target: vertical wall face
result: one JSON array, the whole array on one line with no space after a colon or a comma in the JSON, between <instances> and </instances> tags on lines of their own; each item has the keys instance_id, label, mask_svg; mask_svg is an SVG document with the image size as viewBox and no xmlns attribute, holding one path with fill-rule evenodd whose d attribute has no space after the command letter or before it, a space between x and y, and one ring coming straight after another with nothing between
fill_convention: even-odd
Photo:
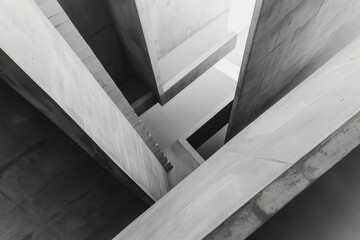
<instances>
[{"instance_id":1,"label":"vertical wall face","mask_svg":"<svg viewBox=\"0 0 360 240\"><path fill-rule=\"evenodd\" d=\"M217 17L229 11L231 1L227 0L222 1L212 0L176 0L172 1L162 0L151 3L145 0L141 5L146 5L148 9L150 23L148 31L152 33L152 40L155 46L157 58L159 60L169 53L172 50L191 37L212 21L215 21ZM226 25L224 27L226 30Z\"/></svg>"},{"instance_id":2,"label":"vertical wall face","mask_svg":"<svg viewBox=\"0 0 360 240\"><path fill-rule=\"evenodd\" d=\"M156 200L162 197L167 191L167 183L166 174L161 165L123 115L71 49L33 1L24 2L19 0L9 2L4 0L1 1L0 28L5 37L0 39L0 47L30 79L11 79L12 83L17 85L19 91L39 105L44 107L43 111L83 148L97 160L106 159L105 166L124 177L135 183L146 196ZM52 103L49 110L48 103Z\"/></svg>"},{"instance_id":3,"label":"vertical wall face","mask_svg":"<svg viewBox=\"0 0 360 240\"><path fill-rule=\"evenodd\" d=\"M128 80L132 77L132 71L124 53L115 28L113 24L107 8L106 1L96 0L79 0L75 1L69 0L58 0L64 10L76 27L82 36L86 41L94 52L106 70L118 86ZM63 27L66 27L67 23L62 23Z\"/></svg>"},{"instance_id":4,"label":"vertical wall face","mask_svg":"<svg viewBox=\"0 0 360 240\"><path fill-rule=\"evenodd\" d=\"M360 233L359 225L360 221L359 206L360 184L360 147L357 147L337 165L318 180L271 219L267 223L247 239L250 240L258 240L267 239L269 235L273 239L282 240L286 240L290 239L295 240L314 239L321 240L336 240L340 239L355 240L359 239Z\"/></svg>"},{"instance_id":5,"label":"vertical wall face","mask_svg":"<svg viewBox=\"0 0 360 240\"><path fill-rule=\"evenodd\" d=\"M360 88L360 36L355 40L271 108L235 137L158 202L118 235L116 239L227 239L245 239L254 231L323 174L336 164L360 143L360 100L358 92Z\"/></svg>"},{"instance_id":6,"label":"vertical wall face","mask_svg":"<svg viewBox=\"0 0 360 240\"><path fill-rule=\"evenodd\" d=\"M39 240L60 239L111 239L147 208L145 204L116 179L107 172L58 128L36 109L1 80L0 81L0 221L0 239L35 239Z\"/></svg>"},{"instance_id":7,"label":"vertical wall face","mask_svg":"<svg viewBox=\"0 0 360 240\"><path fill-rule=\"evenodd\" d=\"M359 10L358 1L354 0L339 1L335 0L307 1L287 1L268 0L264 1L258 1L259 15L254 17L246 49L248 56L243 62L233 107L228 134L228 138L234 136L273 104L279 94L284 95L294 87L293 78L300 71L318 54L322 53L331 39L345 22L352 18L354 12Z\"/></svg>"},{"instance_id":8,"label":"vertical wall face","mask_svg":"<svg viewBox=\"0 0 360 240\"><path fill-rule=\"evenodd\" d=\"M124 42L134 70L156 93L162 105L164 104L177 94L225 55L234 48L236 35L228 27L228 23L230 12L231 0L218 1L212 0L178 0L170 1L160 0L156 1L138 0L125 1L121 0L107 0L118 32Z\"/></svg>"},{"instance_id":9,"label":"vertical wall face","mask_svg":"<svg viewBox=\"0 0 360 240\"><path fill-rule=\"evenodd\" d=\"M128 0L106 0L108 5L109 11L112 16L115 27L117 32L119 36L122 40L124 44L126 53L137 77L150 87L157 93L157 86L150 58L145 40L136 5L134 0L126 1Z\"/></svg>"}]
</instances>

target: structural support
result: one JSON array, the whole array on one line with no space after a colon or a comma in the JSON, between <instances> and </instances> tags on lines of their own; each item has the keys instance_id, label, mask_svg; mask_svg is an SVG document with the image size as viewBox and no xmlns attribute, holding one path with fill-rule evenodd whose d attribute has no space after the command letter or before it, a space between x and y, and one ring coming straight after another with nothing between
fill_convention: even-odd
<instances>
[{"instance_id":1,"label":"structural support","mask_svg":"<svg viewBox=\"0 0 360 240\"><path fill-rule=\"evenodd\" d=\"M40 0L36 0L39 7L73 50L96 80L103 89L109 96L118 108L135 129L148 147L158 159L167 172L174 167L171 164L151 135L145 128L144 124L140 120L132 107L126 99L123 94L100 62L95 54L76 28L60 5L57 0L47 0L44 2Z\"/></svg>"},{"instance_id":2,"label":"structural support","mask_svg":"<svg viewBox=\"0 0 360 240\"><path fill-rule=\"evenodd\" d=\"M54 122L89 154L149 204L161 198L168 190L166 174L161 165L130 124L73 51L40 10L34 1L11 1L1 0L0 31L10 37L0 39L1 55L1 73L4 80Z\"/></svg>"},{"instance_id":3,"label":"structural support","mask_svg":"<svg viewBox=\"0 0 360 240\"><path fill-rule=\"evenodd\" d=\"M233 49L236 42L236 34L228 29L231 0L224 0L220 2L216 0L178 0L170 1L162 0L158 1L138 0L123 1L107 0L110 11L118 33L126 48L132 66L136 71L140 79L153 89L162 105L166 103Z\"/></svg>"},{"instance_id":4,"label":"structural support","mask_svg":"<svg viewBox=\"0 0 360 240\"><path fill-rule=\"evenodd\" d=\"M358 92L360 88L360 36L342 51L284 97L232 139L209 159L165 196L117 236L115 240L132 239L140 240L165 239L235 239L240 240L246 238L299 193L333 166L360 143L360 100Z\"/></svg>"},{"instance_id":5,"label":"structural support","mask_svg":"<svg viewBox=\"0 0 360 240\"><path fill-rule=\"evenodd\" d=\"M300 82L294 78L313 58L328 48L328 44L341 27L350 20L359 7L359 0L345 0L340 2L336 0L304 1L300 0L290 1L268 0L258 0L256 6L246 47L228 129L227 140L234 136L265 111Z\"/></svg>"}]
</instances>

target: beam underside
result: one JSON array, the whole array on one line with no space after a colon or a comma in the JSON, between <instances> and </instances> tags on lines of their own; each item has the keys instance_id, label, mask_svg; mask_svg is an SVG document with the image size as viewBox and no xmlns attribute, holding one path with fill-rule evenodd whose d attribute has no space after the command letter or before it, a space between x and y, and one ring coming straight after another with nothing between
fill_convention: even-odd
<instances>
[{"instance_id":1,"label":"beam underside","mask_svg":"<svg viewBox=\"0 0 360 240\"><path fill-rule=\"evenodd\" d=\"M360 101L358 95L360 72L360 37L342 51L237 135L222 148L165 196L118 235L115 239L244 239L248 236L293 198L334 165L360 143Z\"/></svg>"},{"instance_id":2,"label":"beam underside","mask_svg":"<svg viewBox=\"0 0 360 240\"><path fill-rule=\"evenodd\" d=\"M99 60L88 44L71 21L57 0L47 0L46 2L38 1L38 5L43 12L73 50L82 61L89 71L123 114L136 130L145 143L158 159L167 172L169 170L173 167L159 147L151 149L151 145L158 145L140 120L132 107Z\"/></svg>"},{"instance_id":3,"label":"beam underside","mask_svg":"<svg viewBox=\"0 0 360 240\"><path fill-rule=\"evenodd\" d=\"M109 97L103 90L80 60L36 5L35 2L12 1L10 2L2 2L0 28L9 37L1 38L0 43L2 51L2 71L8 81L18 92L29 100L71 137L87 152L126 183L133 182L136 186L128 184L142 199L151 204L167 192L167 183L166 174L159 162L143 142L139 136Z\"/></svg>"}]
</instances>

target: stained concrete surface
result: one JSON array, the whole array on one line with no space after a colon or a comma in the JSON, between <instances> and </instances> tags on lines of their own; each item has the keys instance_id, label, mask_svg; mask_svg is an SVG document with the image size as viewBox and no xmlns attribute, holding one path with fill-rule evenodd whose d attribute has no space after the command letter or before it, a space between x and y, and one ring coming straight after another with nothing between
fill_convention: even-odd
<instances>
[{"instance_id":1,"label":"stained concrete surface","mask_svg":"<svg viewBox=\"0 0 360 240\"><path fill-rule=\"evenodd\" d=\"M156 93L158 94L157 84L155 78L156 74L153 70L151 62L151 58L146 43L144 34L135 0L126 1L106 0L107 5L118 36L124 45L124 51L128 57L129 62L134 70L135 76Z\"/></svg>"},{"instance_id":2,"label":"stained concrete surface","mask_svg":"<svg viewBox=\"0 0 360 240\"><path fill-rule=\"evenodd\" d=\"M1 80L0 85L0 239L18 240L23 239L29 240L70 239L78 240L85 239L110 239L118 233L147 208L145 204L104 169L49 120Z\"/></svg>"},{"instance_id":3,"label":"stained concrete surface","mask_svg":"<svg viewBox=\"0 0 360 240\"><path fill-rule=\"evenodd\" d=\"M360 213L358 210L360 206L360 147L357 147L347 156L344 159L286 206L276 215L252 235L247 240L275 239L280 240L358 240L360 237Z\"/></svg>"},{"instance_id":4,"label":"stained concrete surface","mask_svg":"<svg viewBox=\"0 0 360 240\"><path fill-rule=\"evenodd\" d=\"M355 0L340 1L336 0L306 1L302 0L288 1L267 0L263 1L259 0L258 5L261 14L253 20L252 33L247 45L247 50L248 57L242 67L240 78L235 97L227 138L229 139L240 131L279 99L279 95L283 96L296 86L294 78L316 55L321 53L329 48L329 43L344 25L351 20L360 8L359 2Z\"/></svg>"},{"instance_id":5,"label":"stained concrete surface","mask_svg":"<svg viewBox=\"0 0 360 240\"><path fill-rule=\"evenodd\" d=\"M159 0L153 3L145 0L136 0L139 2L145 2L138 5L147 7L146 11L149 15L148 17L151 23L149 26L153 43L155 46L157 58L161 59L179 45L194 35L201 29L216 19L225 12L229 11L231 4L231 0L224 0L220 1L214 0L175 0L171 1L163 0ZM222 31L222 29L217 29L217 31ZM208 40L204 39L202 40L206 41Z\"/></svg>"},{"instance_id":6,"label":"stained concrete surface","mask_svg":"<svg viewBox=\"0 0 360 240\"><path fill-rule=\"evenodd\" d=\"M312 75L234 138L154 205L118 235L115 239L204 239L244 239L318 178L332 167L360 144L360 100L358 96L359 82L360 37L359 37Z\"/></svg>"},{"instance_id":7,"label":"stained concrete surface","mask_svg":"<svg viewBox=\"0 0 360 240\"><path fill-rule=\"evenodd\" d=\"M118 86L127 81L133 76L133 72L123 49L124 48L118 37L116 30L112 21L105 1L93 0L79 0L75 1L71 0L57 0L63 8L82 36L86 41L99 59L102 64Z\"/></svg>"}]
</instances>

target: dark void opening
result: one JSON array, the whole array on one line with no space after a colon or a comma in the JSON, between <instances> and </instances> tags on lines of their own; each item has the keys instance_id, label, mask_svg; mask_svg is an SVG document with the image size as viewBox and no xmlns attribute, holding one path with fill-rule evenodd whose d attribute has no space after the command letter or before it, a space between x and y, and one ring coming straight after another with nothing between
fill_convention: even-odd
<instances>
[{"instance_id":1,"label":"dark void opening","mask_svg":"<svg viewBox=\"0 0 360 240\"><path fill-rule=\"evenodd\" d=\"M195 150L206 160L225 144L225 137L230 117L231 110L233 101L230 102L201 127L188 138L186 139Z\"/></svg>"}]
</instances>

